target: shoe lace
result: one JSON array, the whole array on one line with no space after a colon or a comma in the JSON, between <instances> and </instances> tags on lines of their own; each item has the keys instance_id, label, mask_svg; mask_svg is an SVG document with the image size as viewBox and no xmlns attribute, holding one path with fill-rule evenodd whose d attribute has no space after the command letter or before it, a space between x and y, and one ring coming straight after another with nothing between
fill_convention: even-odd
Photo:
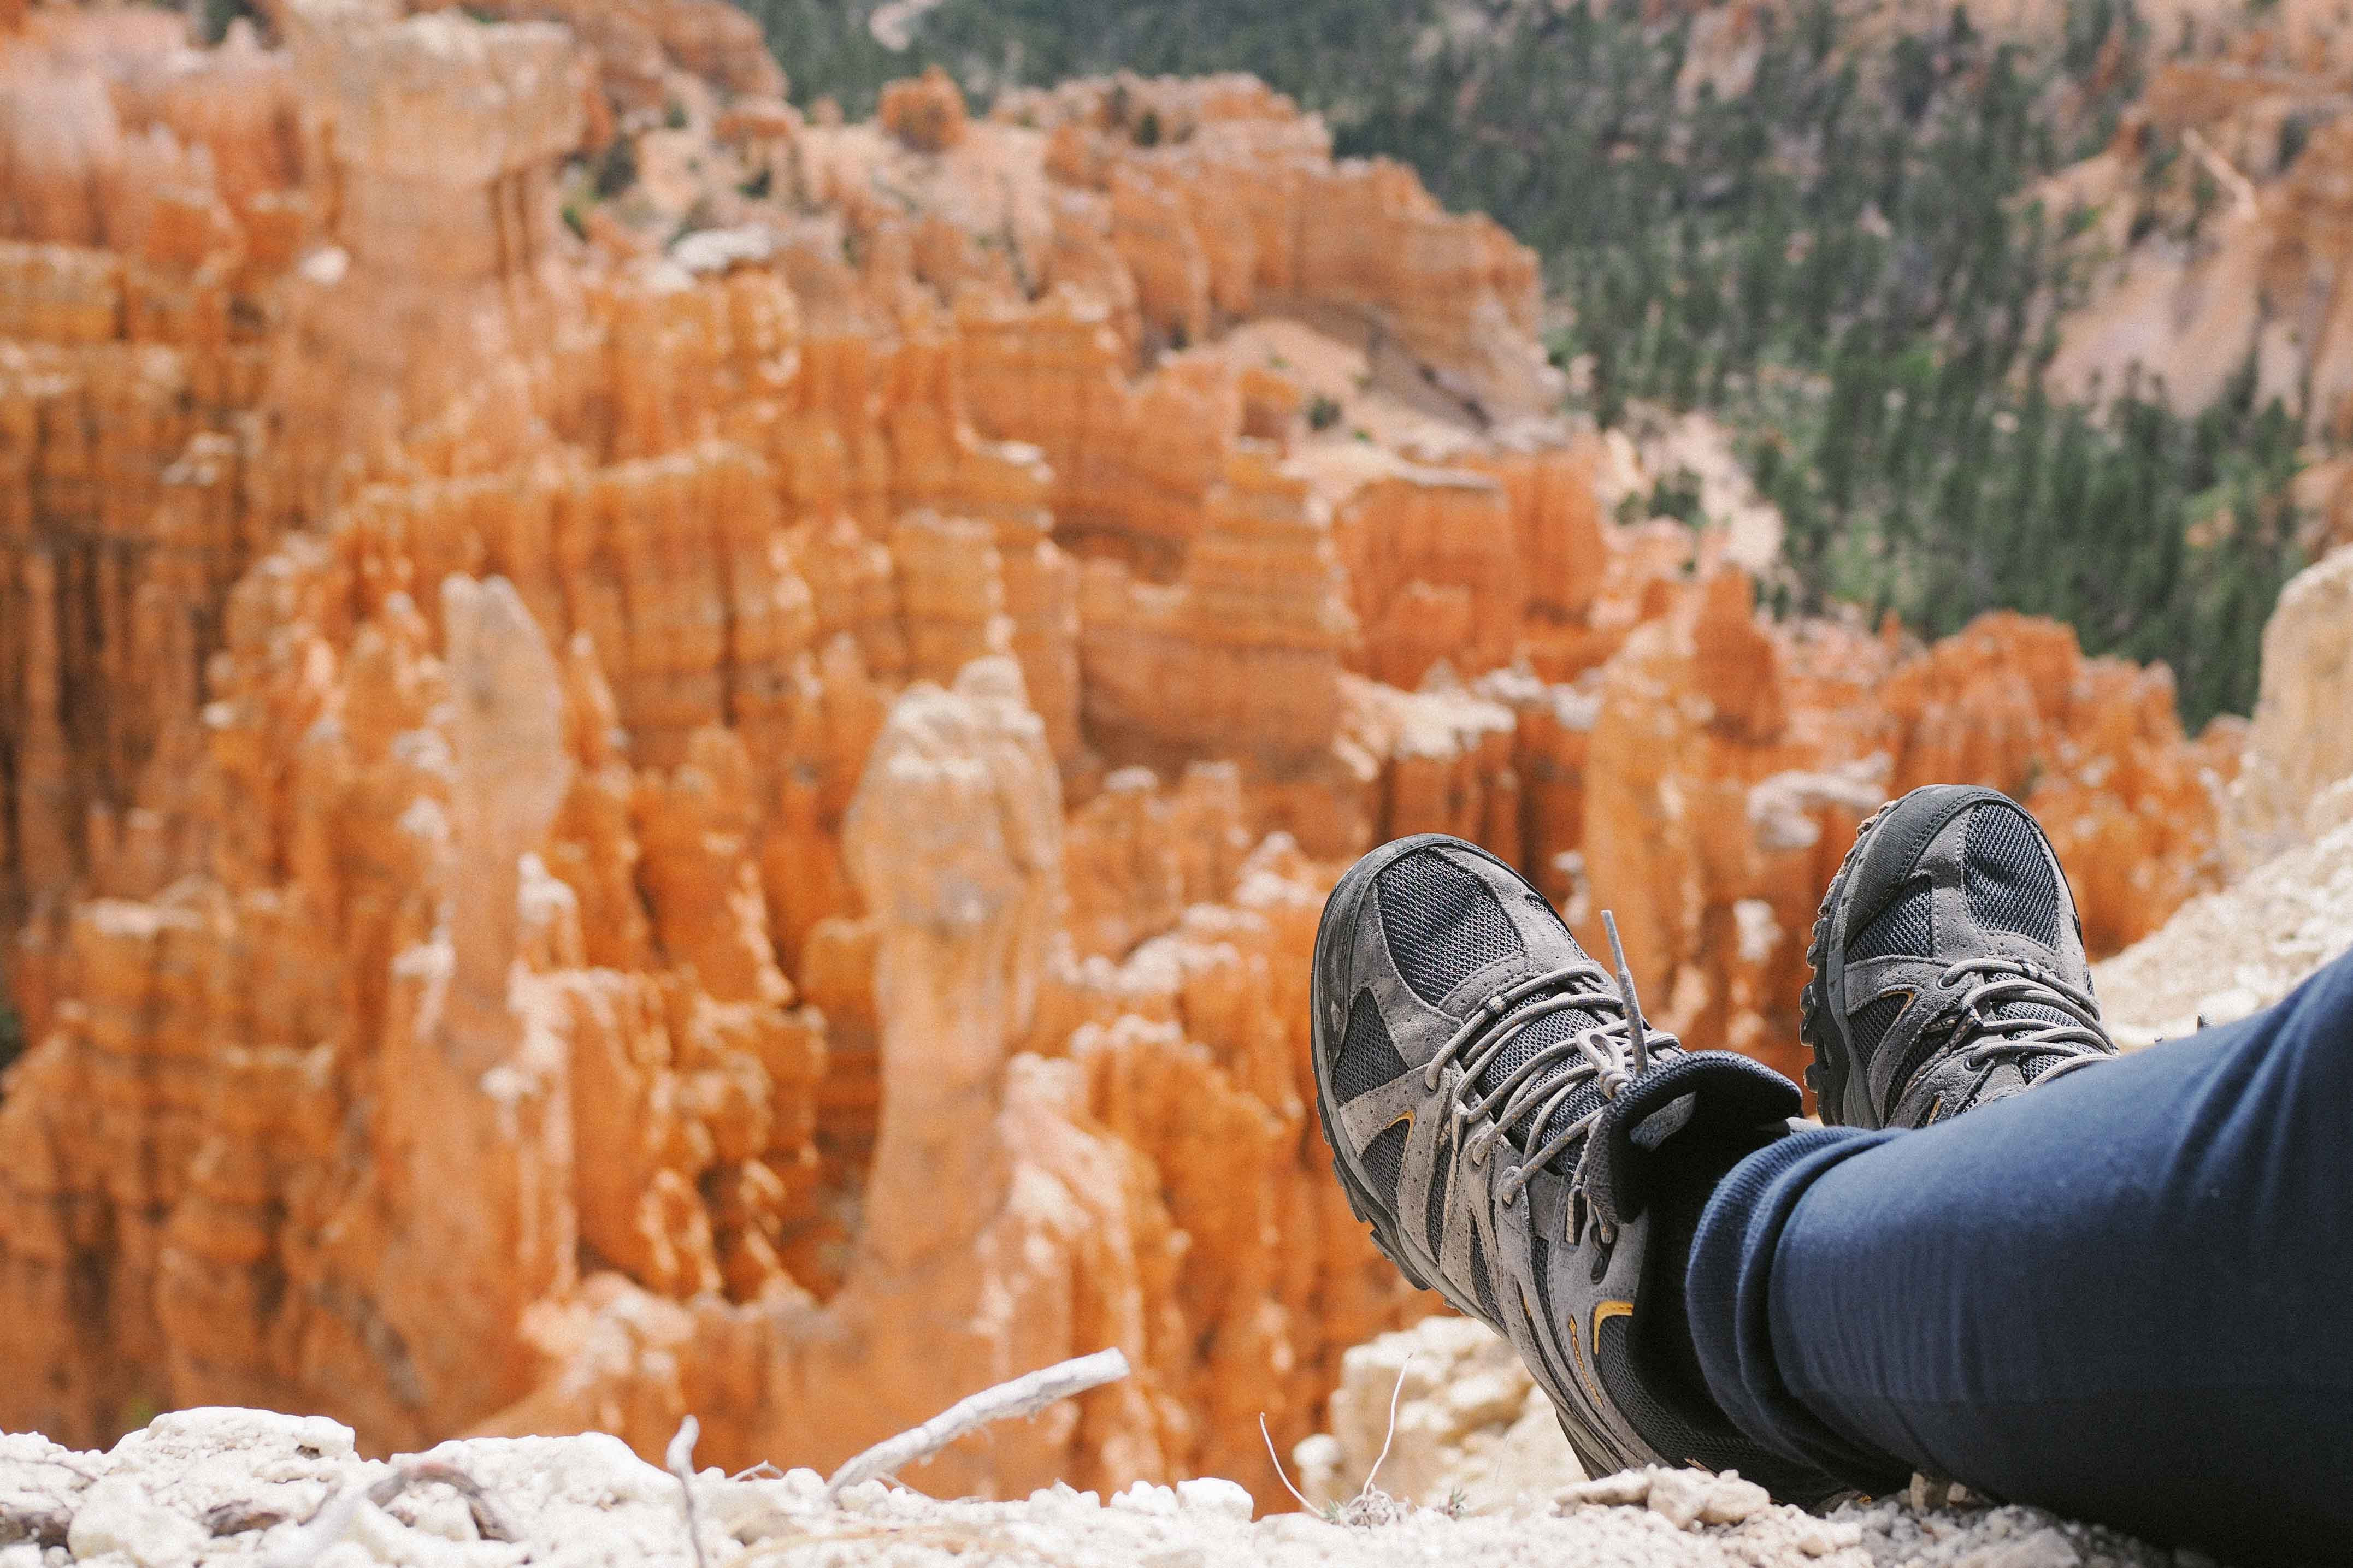
<instances>
[{"instance_id":1,"label":"shoe lace","mask_svg":"<svg viewBox=\"0 0 2353 1568\"><path fill-rule=\"evenodd\" d=\"M2036 1076L2037 1084L2115 1057L2118 1049L2101 1021L2096 1002L2089 993L2042 969L2010 959L1984 955L1958 961L1946 967L1939 978L1940 987L1952 987L1972 974L1981 976L1930 1021L1931 1028L1945 1023L1971 1040L1957 1058L1972 1070L2052 1054L2063 1058ZM2063 1015L2063 1021L2015 1011L1991 1016L1989 1008L2007 1008L2022 1002Z\"/></svg>"},{"instance_id":2,"label":"shoe lace","mask_svg":"<svg viewBox=\"0 0 2353 1568\"><path fill-rule=\"evenodd\" d=\"M1612 914L1603 916L1616 966L1615 975L1589 958L1522 981L1490 996L1434 1055L1424 1070L1424 1086L1435 1093L1449 1064L1461 1068L1448 1095L1454 1135L1462 1138L1462 1152L1476 1165L1514 1128L1544 1129L1558 1109L1588 1086L1598 1086L1605 1104L1651 1068L1655 1053L1680 1048L1676 1036L1650 1028L1643 1018ZM1573 1217L1582 1197L1591 1132L1604 1108L1598 1106L1558 1131L1502 1174L1496 1190L1508 1208L1533 1175L1582 1140L1586 1142L1568 1177ZM1541 1019L1567 1011L1613 1015L1600 1023L1539 1047L1483 1095L1477 1092L1478 1080L1520 1035ZM1463 1136L1461 1129L1484 1116L1489 1124ZM1572 1217L1571 1235L1581 1228Z\"/></svg>"}]
</instances>

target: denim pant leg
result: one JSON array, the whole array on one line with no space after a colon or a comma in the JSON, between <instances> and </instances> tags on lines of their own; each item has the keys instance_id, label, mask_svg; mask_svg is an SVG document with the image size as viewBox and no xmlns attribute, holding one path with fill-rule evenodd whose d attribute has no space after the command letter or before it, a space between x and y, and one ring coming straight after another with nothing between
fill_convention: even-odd
<instances>
[{"instance_id":1,"label":"denim pant leg","mask_svg":"<svg viewBox=\"0 0 2353 1568\"><path fill-rule=\"evenodd\" d=\"M1748 1158L1718 1188L1700 1226L1686 1279L1689 1315L1710 1391L1751 1437L1877 1492L1918 1470L2168 1542L2200 1544L2232 1558L2339 1559L2353 1550L2353 957L2346 954L2268 1012L2084 1071L1919 1132L1827 1130L1793 1136Z\"/></svg>"}]
</instances>

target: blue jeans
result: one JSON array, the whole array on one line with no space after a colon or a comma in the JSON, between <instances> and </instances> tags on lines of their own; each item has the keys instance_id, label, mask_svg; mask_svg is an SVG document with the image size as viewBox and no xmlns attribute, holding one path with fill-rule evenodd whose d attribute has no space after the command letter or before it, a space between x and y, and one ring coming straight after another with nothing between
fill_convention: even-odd
<instances>
[{"instance_id":1,"label":"blue jeans","mask_svg":"<svg viewBox=\"0 0 2353 1568\"><path fill-rule=\"evenodd\" d=\"M1694 1243L1686 1279L1688 1314L1710 1393L1751 1438L1873 1493L1897 1489L1915 1470L2232 1561L2353 1559L2353 953L2347 953L2266 1013L2094 1068L1921 1131L1808 1131L1750 1155L1715 1190Z\"/></svg>"}]
</instances>

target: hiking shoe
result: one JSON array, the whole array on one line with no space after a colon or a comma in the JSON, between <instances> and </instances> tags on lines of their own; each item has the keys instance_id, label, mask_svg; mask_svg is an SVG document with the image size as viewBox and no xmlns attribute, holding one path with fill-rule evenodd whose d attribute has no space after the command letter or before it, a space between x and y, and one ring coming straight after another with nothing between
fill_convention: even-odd
<instances>
[{"instance_id":1,"label":"hiking shoe","mask_svg":"<svg viewBox=\"0 0 2353 1568\"><path fill-rule=\"evenodd\" d=\"M1554 1402L1571 1446L1590 1476L1648 1464L1736 1468L1788 1500L1812 1502L1841 1489L1829 1478L1773 1456L1740 1436L1706 1394L1686 1325L1683 1277L1690 1239L1713 1186L1743 1156L1784 1135L1802 1102L1795 1085L1744 1057L1683 1051L1673 1037L1644 1027L1630 982L1589 959L1546 900L1509 866L1468 842L1433 834L1397 841L1366 857L1344 876L1324 910L1313 963L1314 1062L1318 1113L1351 1208L1405 1276L1507 1337Z\"/></svg>"},{"instance_id":2,"label":"hiking shoe","mask_svg":"<svg viewBox=\"0 0 2353 1568\"><path fill-rule=\"evenodd\" d=\"M1824 1122L1862 1127L1921 1128L2115 1056L2117 1049L2101 1022L2074 903L2051 844L2029 812L1996 791L1968 786L1932 785L1913 791L1865 820L1822 902L1809 955L1812 974L1802 994L1801 1037L1816 1056L1808 1075Z\"/></svg>"}]
</instances>

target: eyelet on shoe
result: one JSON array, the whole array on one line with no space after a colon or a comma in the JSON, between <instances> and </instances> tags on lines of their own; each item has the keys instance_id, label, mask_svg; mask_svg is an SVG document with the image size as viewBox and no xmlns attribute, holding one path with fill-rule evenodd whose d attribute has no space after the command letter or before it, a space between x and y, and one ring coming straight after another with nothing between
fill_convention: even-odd
<instances>
[{"instance_id":1,"label":"eyelet on shoe","mask_svg":"<svg viewBox=\"0 0 2353 1568\"><path fill-rule=\"evenodd\" d=\"M1499 1195L1503 1206L1507 1209L1514 1207L1522 1187L1519 1178L1522 1174L1522 1167L1514 1166L1504 1169L1498 1184L1505 1189Z\"/></svg>"}]
</instances>

